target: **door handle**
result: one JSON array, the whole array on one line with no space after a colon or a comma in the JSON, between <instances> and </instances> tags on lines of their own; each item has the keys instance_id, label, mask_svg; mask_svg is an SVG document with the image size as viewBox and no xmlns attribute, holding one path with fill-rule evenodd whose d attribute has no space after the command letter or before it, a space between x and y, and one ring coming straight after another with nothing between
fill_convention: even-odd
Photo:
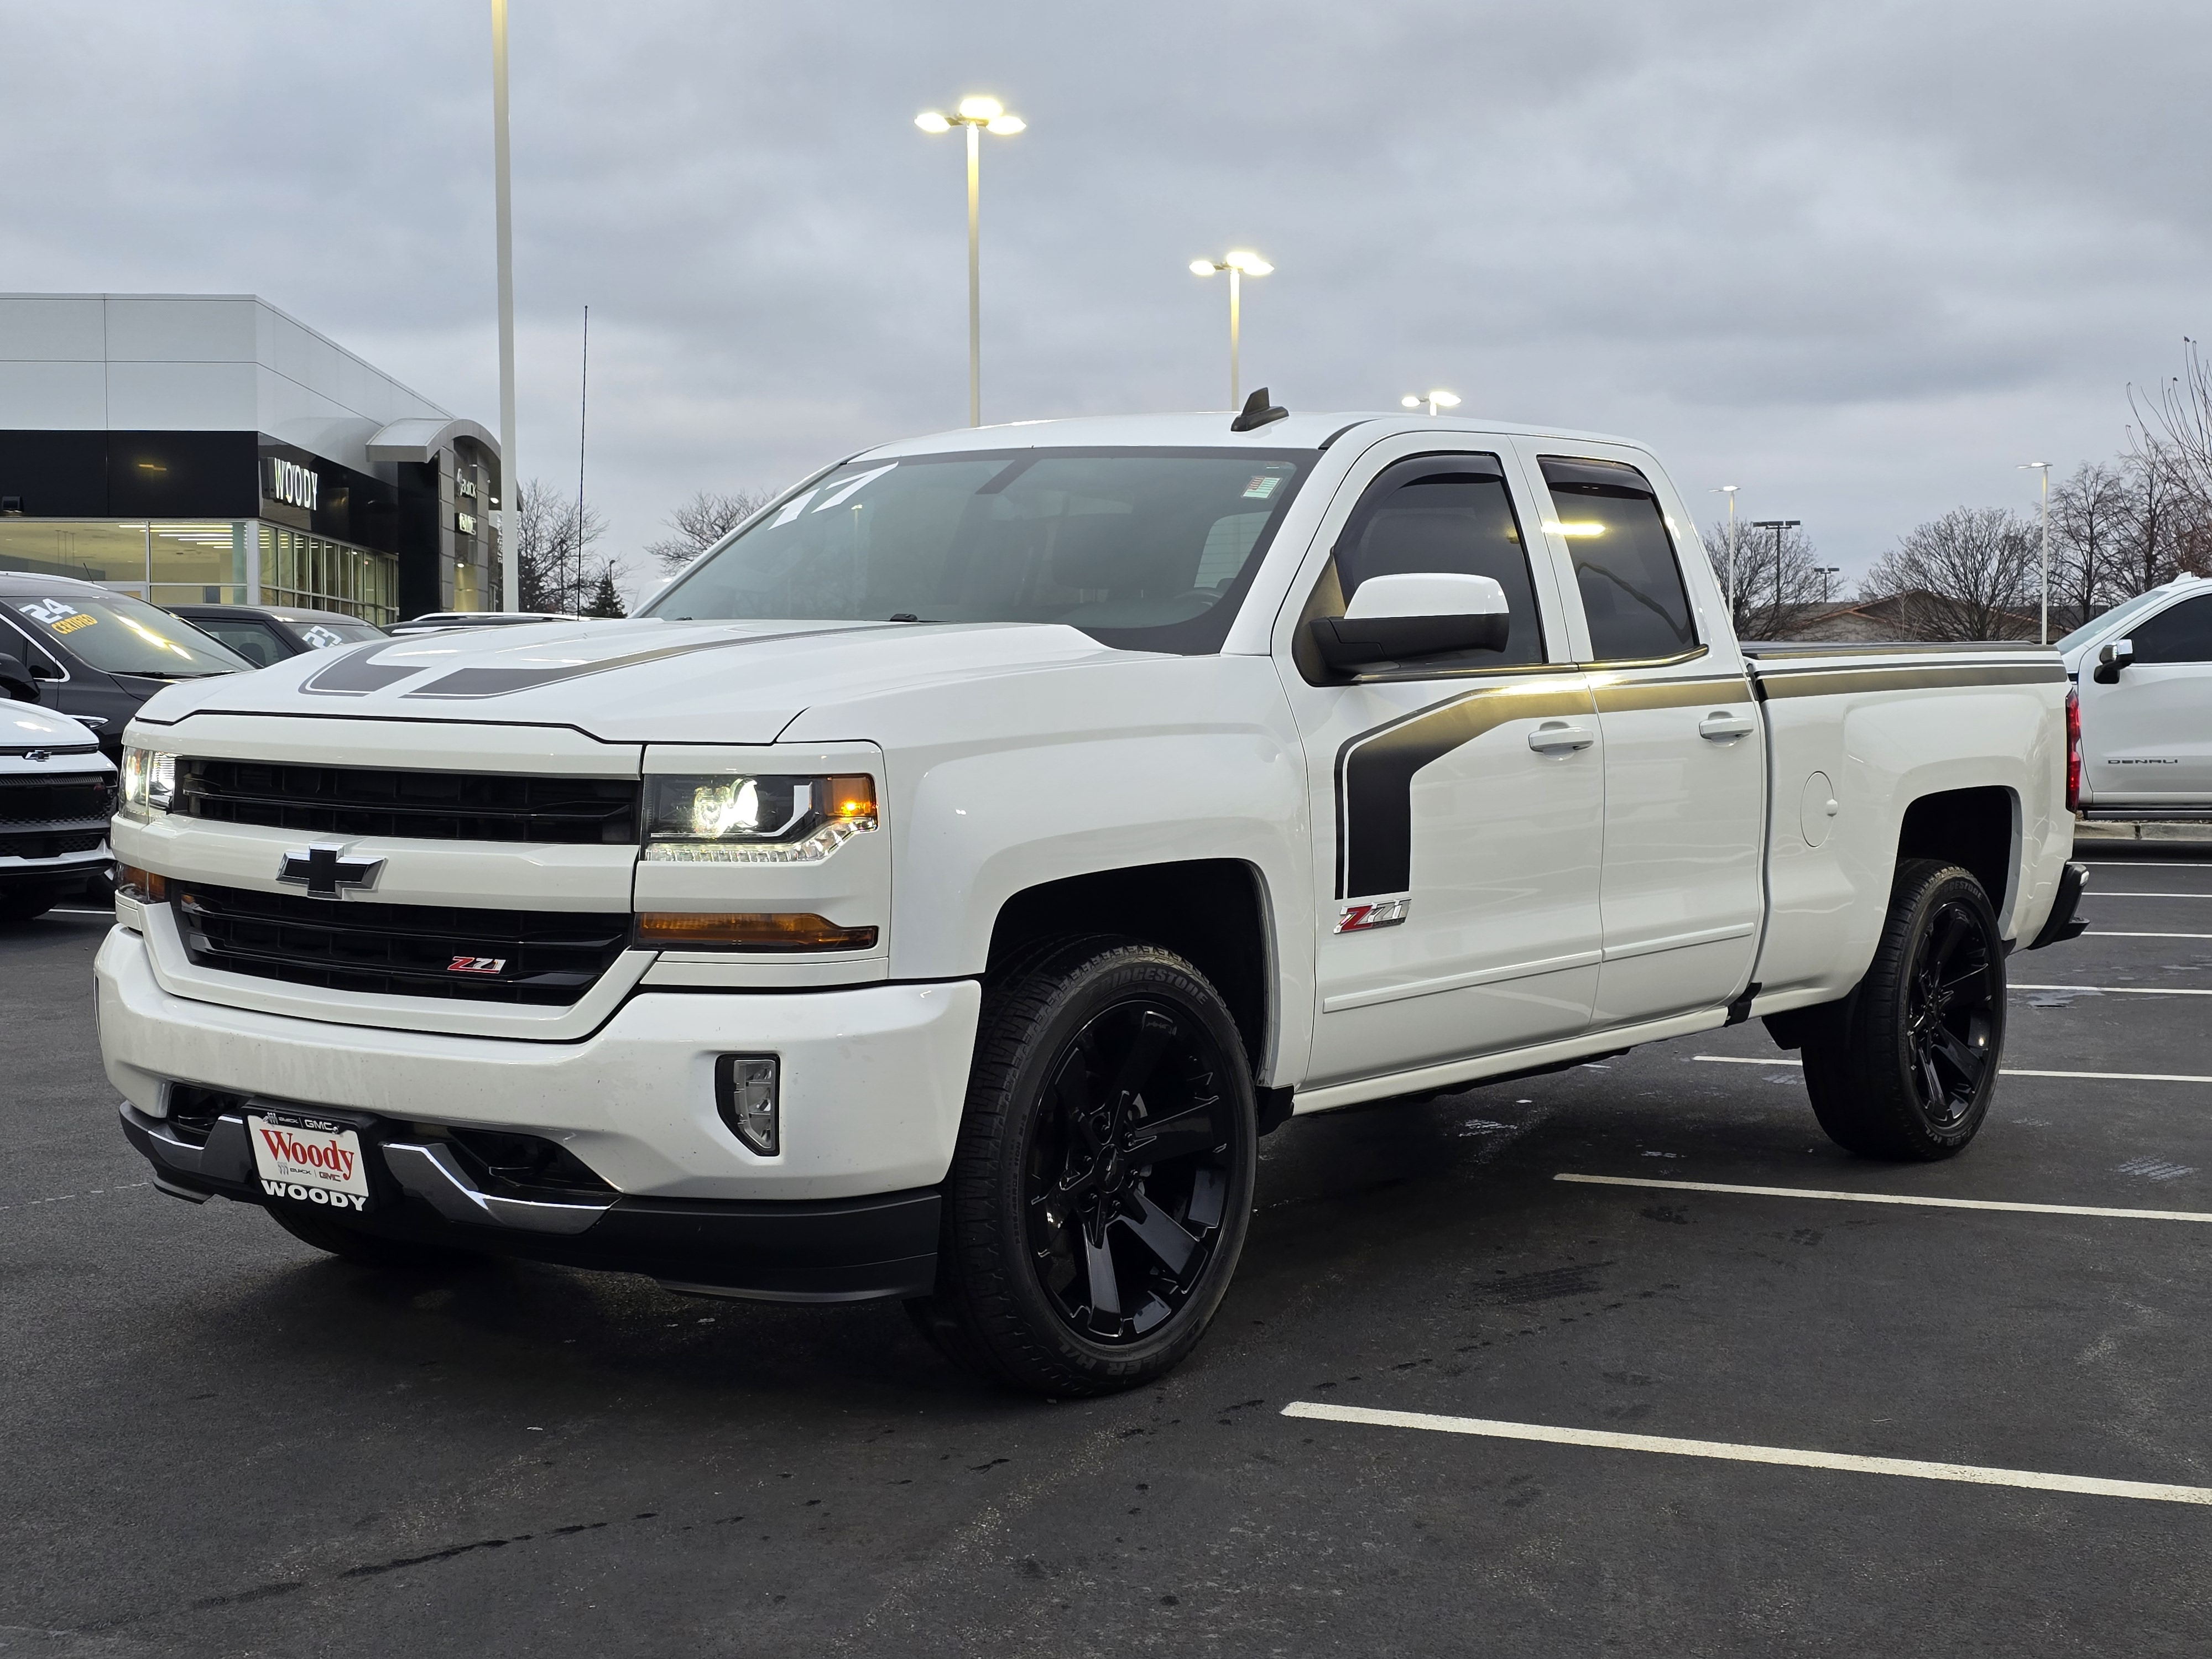
<instances>
[{"instance_id":1,"label":"door handle","mask_svg":"<svg viewBox=\"0 0 2212 1659\"><path fill-rule=\"evenodd\" d=\"M1589 727L1553 720L1542 723L1528 734L1528 747L1539 753L1571 752L1588 748L1595 740L1595 733Z\"/></svg>"},{"instance_id":2,"label":"door handle","mask_svg":"<svg viewBox=\"0 0 2212 1659\"><path fill-rule=\"evenodd\" d=\"M1698 726L1699 736L1707 739L1723 741L1750 734L1755 728L1755 723L1750 716L1723 710L1711 712L1701 720Z\"/></svg>"}]
</instances>

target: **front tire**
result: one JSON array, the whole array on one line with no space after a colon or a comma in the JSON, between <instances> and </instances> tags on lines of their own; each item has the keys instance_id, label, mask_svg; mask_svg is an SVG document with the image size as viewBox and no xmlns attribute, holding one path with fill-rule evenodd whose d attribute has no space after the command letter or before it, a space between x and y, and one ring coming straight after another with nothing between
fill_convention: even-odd
<instances>
[{"instance_id":1,"label":"front tire","mask_svg":"<svg viewBox=\"0 0 2212 1659\"><path fill-rule=\"evenodd\" d=\"M1954 1156L1972 1141L1985 1118L1996 1081L2005 1027L2005 957L1994 909L1977 878L1961 867L1927 859L1900 862L1875 959L1850 999L1808 1037L1803 1048L1804 1076L1815 1114L1831 1139L1855 1153L1897 1160L1932 1161Z\"/></svg>"},{"instance_id":2,"label":"front tire","mask_svg":"<svg viewBox=\"0 0 2212 1659\"><path fill-rule=\"evenodd\" d=\"M1188 961L1150 944L1097 938L1072 940L1030 957L987 991L963 1122L945 1188L945 1220L936 1293L912 1308L918 1323L951 1357L990 1378L1048 1396L1097 1395L1144 1384L1171 1370L1199 1342L1225 1292L1246 1235L1255 1170L1255 1097L1239 1033L1218 993Z\"/></svg>"}]
</instances>

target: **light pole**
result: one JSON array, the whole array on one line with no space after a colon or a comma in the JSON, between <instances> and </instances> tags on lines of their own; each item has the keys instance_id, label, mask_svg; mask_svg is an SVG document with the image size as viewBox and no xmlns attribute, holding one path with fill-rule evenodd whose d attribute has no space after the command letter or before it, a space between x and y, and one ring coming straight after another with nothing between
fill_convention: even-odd
<instances>
[{"instance_id":1,"label":"light pole","mask_svg":"<svg viewBox=\"0 0 2212 1659\"><path fill-rule=\"evenodd\" d=\"M1799 527L1802 520L1777 520L1753 521L1752 527L1771 529L1775 533L1775 555L1776 560L1774 626L1778 629L1781 625L1784 604L1783 565L1783 550L1785 532L1790 528Z\"/></svg>"},{"instance_id":2,"label":"light pole","mask_svg":"<svg viewBox=\"0 0 2212 1659\"><path fill-rule=\"evenodd\" d=\"M1230 319L1230 409L1234 412L1242 400L1239 360L1241 323L1241 279L1247 276L1257 277L1269 274L1275 269L1258 254L1249 250L1232 250L1217 260L1199 259L1191 261L1188 268L1195 276L1210 276L1219 270L1229 273Z\"/></svg>"},{"instance_id":3,"label":"light pole","mask_svg":"<svg viewBox=\"0 0 2212 1659\"><path fill-rule=\"evenodd\" d=\"M493 40L493 109L495 132L496 276L501 405L499 520L501 566L501 609L510 612L520 610L519 553L515 539L515 503L519 490L515 459L516 428L507 31L507 0L490 0Z\"/></svg>"},{"instance_id":4,"label":"light pole","mask_svg":"<svg viewBox=\"0 0 2212 1659\"><path fill-rule=\"evenodd\" d=\"M2051 463L2039 461L2024 464L2017 470L2038 470L2040 476L2041 496L2041 588L2039 643L2049 643L2050 558L2048 478Z\"/></svg>"},{"instance_id":5,"label":"light pole","mask_svg":"<svg viewBox=\"0 0 2212 1659\"><path fill-rule=\"evenodd\" d=\"M1728 499L1728 560L1727 593L1732 628L1735 623L1737 552L1736 496L1739 487L1732 484L1720 487L1716 493L1723 493Z\"/></svg>"},{"instance_id":6,"label":"light pole","mask_svg":"<svg viewBox=\"0 0 2212 1659\"><path fill-rule=\"evenodd\" d=\"M1822 578L1822 603L1829 603L1832 597L1832 578L1840 574L1841 567L1815 567L1815 573Z\"/></svg>"},{"instance_id":7,"label":"light pole","mask_svg":"<svg viewBox=\"0 0 2212 1659\"><path fill-rule=\"evenodd\" d=\"M985 95L963 98L951 116L933 109L915 117L915 125L927 133L941 134L959 126L966 130L968 232L969 399L969 426L981 426L980 361L980 139L984 131L1002 137L1020 133L1027 125L1022 118L1006 112L1000 100Z\"/></svg>"},{"instance_id":8,"label":"light pole","mask_svg":"<svg viewBox=\"0 0 2212 1659\"><path fill-rule=\"evenodd\" d=\"M1401 407L1411 410L1419 409L1425 405L1429 415L1433 418L1440 409L1449 410L1460 405L1462 399L1455 394L1442 389L1433 389L1423 394L1410 394L1401 398Z\"/></svg>"}]
</instances>

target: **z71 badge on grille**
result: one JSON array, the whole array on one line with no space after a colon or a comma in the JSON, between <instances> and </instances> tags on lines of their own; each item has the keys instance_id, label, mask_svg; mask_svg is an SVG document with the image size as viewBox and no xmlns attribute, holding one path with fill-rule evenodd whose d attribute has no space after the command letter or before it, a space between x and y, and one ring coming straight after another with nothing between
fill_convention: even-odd
<instances>
[{"instance_id":1,"label":"z71 badge on grille","mask_svg":"<svg viewBox=\"0 0 2212 1659\"><path fill-rule=\"evenodd\" d=\"M507 959L458 955L453 957L447 971L453 973L493 975L503 974L507 965Z\"/></svg>"}]
</instances>

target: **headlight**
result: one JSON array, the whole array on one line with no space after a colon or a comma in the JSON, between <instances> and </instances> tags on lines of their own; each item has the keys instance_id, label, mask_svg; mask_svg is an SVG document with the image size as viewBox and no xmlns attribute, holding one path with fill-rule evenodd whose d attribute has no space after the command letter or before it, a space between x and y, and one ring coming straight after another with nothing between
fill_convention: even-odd
<instances>
[{"instance_id":1,"label":"headlight","mask_svg":"<svg viewBox=\"0 0 2212 1659\"><path fill-rule=\"evenodd\" d=\"M647 777L645 860L651 861L701 861L785 864L820 862L853 836L878 829L874 781L866 775L828 776L655 775Z\"/></svg>"},{"instance_id":2,"label":"headlight","mask_svg":"<svg viewBox=\"0 0 2212 1659\"><path fill-rule=\"evenodd\" d=\"M177 757L173 754L127 746L123 751L122 809L144 815L153 811L169 811L173 800Z\"/></svg>"}]
</instances>

